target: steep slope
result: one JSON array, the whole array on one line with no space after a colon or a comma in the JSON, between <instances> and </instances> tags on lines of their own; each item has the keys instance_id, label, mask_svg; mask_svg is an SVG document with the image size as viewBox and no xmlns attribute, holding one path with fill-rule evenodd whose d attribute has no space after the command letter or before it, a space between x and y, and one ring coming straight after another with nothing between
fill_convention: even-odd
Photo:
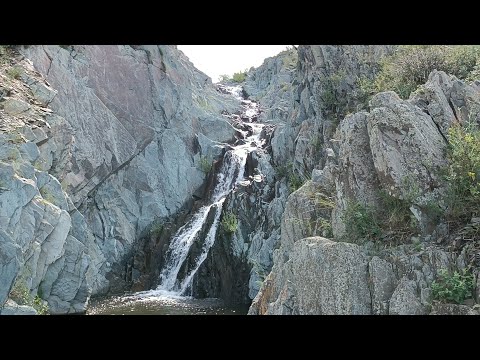
<instances>
[{"instance_id":1,"label":"steep slope","mask_svg":"<svg viewBox=\"0 0 480 360\"><path fill-rule=\"evenodd\" d=\"M2 305L15 277L33 295L37 294L48 302L52 313L62 313L83 311L90 295L122 290L126 279L126 261L136 240L156 222L175 217L181 209L188 210L192 205L194 195L201 196L206 177L200 165L203 158L211 161L219 155L215 144L232 140L236 131L221 114L222 110L231 112L239 105L236 100L218 93L207 76L195 69L185 56L173 46L30 46L19 49L23 55L17 55L5 69L17 66L23 75L13 81L15 86L9 97L3 97L2 121L16 128L18 139L14 139L10 128L3 130L4 141L2 209L2 247L5 258L2 262L2 282ZM2 88L10 86L6 76L2 75Z\"/></svg>"},{"instance_id":2,"label":"steep slope","mask_svg":"<svg viewBox=\"0 0 480 360\"><path fill-rule=\"evenodd\" d=\"M459 232L450 230L443 216L448 185L440 174L447 163L448 129L456 124L465 125L471 120L478 122L480 92L477 83L470 84L441 72L433 71L426 83L405 102L392 92L379 93L372 98L367 107L361 96L357 96L355 80L360 76L374 76L381 55L366 62L351 63L351 59L364 59L365 54L389 54L389 47L347 47L301 46L299 50L298 93L312 94L308 100L297 99L301 106L293 106L291 112L304 121L300 128L291 125L276 129L272 142L273 154L282 153L282 161L293 160L293 169L304 175L313 169L312 181L308 181L288 198L282 218L280 248L274 251L274 266L252 304L249 314L478 314L472 305L432 302L432 283L440 278L443 270L460 274L465 270L472 274L475 298L468 301L479 302L478 239L462 235L477 228L475 217ZM313 136L319 146L317 157L308 155L308 147L302 146L301 137ZM282 144L292 143L290 139L295 138L294 146L276 146L275 138L283 132ZM375 223L372 214L382 214L382 224ZM370 70L365 71L361 64L370 64ZM346 115L356 109L367 110ZM327 64L343 64L331 68ZM326 236L325 229L332 229Z\"/></svg>"}]
</instances>

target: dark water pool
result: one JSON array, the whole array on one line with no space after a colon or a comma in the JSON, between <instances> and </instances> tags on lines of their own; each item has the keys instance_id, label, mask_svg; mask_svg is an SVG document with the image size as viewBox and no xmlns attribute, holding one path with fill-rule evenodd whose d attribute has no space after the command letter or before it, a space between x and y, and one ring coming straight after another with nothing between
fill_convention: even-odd
<instances>
[{"instance_id":1,"label":"dark water pool","mask_svg":"<svg viewBox=\"0 0 480 360\"><path fill-rule=\"evenodd\" d=\"M178 296L170 293L153 290L129 295L106 298L107 299L95 299L90 302L86 315L220 315L246 315L249 307L231 307L227 306L219 299L196 299L189 297Z\"/></svg>"}]
</instances>

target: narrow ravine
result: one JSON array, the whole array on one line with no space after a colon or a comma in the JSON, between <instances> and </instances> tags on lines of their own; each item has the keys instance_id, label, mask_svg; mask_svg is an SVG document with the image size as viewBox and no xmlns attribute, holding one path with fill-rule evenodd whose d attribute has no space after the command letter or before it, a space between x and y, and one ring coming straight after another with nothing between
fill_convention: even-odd
<instances>
[{"instance_id":1,"label":"narrow ravine","mask_svg":"<svg viewBox=\"0 0 480 360\"><path fill-rule=\"evenodd\" d=\"M215 241L224 203L228 195L239 186L248 186L257 179L244 179L246 161L249 153L263 146L266 140L261 137L264 125L256 122L259 112L258 104L242 97L242 86L227 86L219 84L218 88L221 92L229 94L242 101L242 108L241 115L226 115L242 136L238 141L225 152L220 170L216 175L216 184L211 197L206 205L202 206L175 234L170 241L165 257L164 265L161 270L156 289L145 291L92 303L88 314L156 314L225 314L246 313L247 309L239 308L234 309L225 307L219 299L195 299L191 296L192 292L192 282L199 268L208 256L209 252ZM182 277L181 270L188 258L190 250L195 243L201 244L200 254L196 257L194 263Z\"/></svg>"}]
</instances>

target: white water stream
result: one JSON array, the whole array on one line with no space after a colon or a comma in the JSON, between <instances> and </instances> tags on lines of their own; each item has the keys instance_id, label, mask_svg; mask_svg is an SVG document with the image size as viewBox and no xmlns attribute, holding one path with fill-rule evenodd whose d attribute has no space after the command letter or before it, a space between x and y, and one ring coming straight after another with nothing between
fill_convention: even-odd
<instances>
[{"instance_id":1,"label":"white water stream","mask_svg":"<svg viewBox=\"0 0 480 360\"><path fill-rule=\"evenodd\" d=\"M228 194L239 184L244 186L250 183L249 179L244 179L244 171L248 154L263 145L264 141L259 137L264 126L265 125L248 121L244 122L251 130L248 136L246 131L239 131L245 135L243 144L235 146L225 153L221 170L217 175L217 183L208 205L202 206L187 223L178 230L171 240L165 256L165 264L160 273L159 284L156 290L145 291L131 295L136 298L149 299L153 297L172 298L177 298L185 296L190 292L194 276L207 257L209 251L214 243L224 202ZM225 86L225 90L241 101L245 109L242 115L250 120L258 115L258 104L241 98L241 86ZM183 279L179 279L179 273L185 261L193 244L199 241L203 243L200 254L195 260L194 266L190 268L187 274ZM209 213L214 210L213 220L208 225ZM201 239L201 235L206 233L205 237Z\"/></svg>"}]
</instances>

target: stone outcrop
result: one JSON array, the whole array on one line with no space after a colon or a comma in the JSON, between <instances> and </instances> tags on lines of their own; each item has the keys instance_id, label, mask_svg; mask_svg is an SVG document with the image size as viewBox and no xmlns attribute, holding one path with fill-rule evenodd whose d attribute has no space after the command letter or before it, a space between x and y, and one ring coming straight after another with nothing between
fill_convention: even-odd
<instances>
[{"instance_id":1,"label":"stone outcrop","mask_svg":"<svg viewBox=\"0 0 480 360\"><path fill-rule=\"evenodd\" d=\"M335 205L331 215L323 214L324 221L331 221L334 238L310 237L308 223L298 222L295 228L288 224L288 218L302 209L305 202L304 189L312 185L308 182L289 197L283 213L280 246L274 253L274 264L249 310L251 314L477 314L471 305L460 305L432 303L430 287L441 269L460 271L473 262L465 250L461 252L431 242L435 239L440 244L446 233L446 227L438 224L438 216L430 212L433 203L442 209L445 186L439 170L446 165L447 134L450 126L477 120L479 107L479 89L475 83L469 84L442 72L432 71L426 84L413 93L409 100L402 100L393 92L378 93L370 100L368 109L362 101L354 80L355 74L372 77L376 71L375 60L358 67L362 61L352 61L369 54L371 60L380 58L392 49L385 47L329 47L301 46L299 50L299 63L297 68L298 94L304 92L293 105L286 125L276 128L272 142L274 161L293 161L295 171L303 175L312 170L312 178L325 194L333 195ZM349 203L357 202L381 212L388 211L382 202L381 193L409 204L409 212L416 220L417 239L424 244L385 245L369 242L361 244L350 244L337 241L353 241L345 237L345 211ZM317 158L312 157L300 144L303 126L314 143L320 144ZM326 94L327 89L333 94L334 102ZM343 116L356 108L362 111ZM340 75L331 69L343 70ZM295 119L302 119L302 126L298 123ZM335 54L341 54L338 62ZM321 129L319 134L312 128ZM344 68L335 67L342 63ZM338 98L341 93L346 99Z\"/></svg>"},{"instance_id":2,"label":"stone outcrop","mask_svg":"<svg viewBox=\"0 0 480 360\"><path fill-rule=\"evenodd\" d=\"M28 289L32 296L39 293L47 300L52 313L83 312L91 294L100 294L123 289L126 281L125 264L136 242L154 222L177 216L181 209L191 207L193 194L204 185L206 178L200 167L201 156L212 155L211 147L232 140L236 131L220 112L232 112L240 105L236 99L218 93L208 77L194 68L185 56L173 46L29 46L21 48L9 65L21 68L21 76L17 79L10 79L2 73L1 86L10 94L1 98L2 125L0 158L1 186L0 201L1 241L2 255L0 265L1 276L0 305L4 303L15 279Z\"/></svg>"},{"instance_id":3,"label":"stone outcrop","mask_svg":"<svg viewBox=\"0 0 480 360\"><path fill-rule=\"evenodd\" d=\"M274 264L271 272L263 283L262 287L252 303L248 314L428 314L431 305L430 292L431 283L435 280L440 269L462 270L467 262L464 253L458 254L444 250L434 245L425 246L420 252L412 245L403 245L380 251L373 255L367 246L334 241L320 237L302 238L301 232L308 229L299 224L299 228L286 229L290 208L303 199L301 189L289 197L282 222L281 246L274 253Z\"/></svg>"},{"instance_id":4,"label":"stone outcrop","mask_svg":"<svg viewBox=\"0 0 480 360\"><path fill-rule=\"evenodd\" d=\"M0 311L0 315L37 315L38 313L33 307L24 305L19 305L13 301L12 300L8 300Z\"/></svg>"},{"instance_id":5,"label":"stone outcrop","mask_svg":"<svg viewBox=\"0 0 480 360\"><path fill-rule=\"evenodd\" d=\"M229 303L247 304L253 299L249 314L476 314L480 285L475 255L444 243L449 228L432 209L432 204L444 211L445 182L438 172L445 166L450 126L480 120L480 86L437 71L405 101L392 92L376 93L367 104L361 83L374 78L382 59L395 49L391 46L301 46L265 60L263 65L248 72L242 93L259 103L261 111L255 120L267 124L264 130L266 145L248 156L245 176L262 178L248 186L238 185L225 201L225 211L235 211L239 226L233 234L220 229L214 244L194 280L195 297L221 297ZM174 46L25 46L11 52L11 57L0 65L0 314L34 314L35 310L14 301L17 292L45 299L52 314L84 313L90 296L154 287L170 237L208 197L227 144L239 139L239 133L241 101L222 93ZM380 193L407 204L407 210L412 219L411 233L401 243L362 241L353 244L346 231L345 214L350 203L359 203L380 213L385 210ZM431 285L441 269L461 271L474 263L476 299L464 304L441 304L431 302Z\"/></svg>"}]
</instances>

